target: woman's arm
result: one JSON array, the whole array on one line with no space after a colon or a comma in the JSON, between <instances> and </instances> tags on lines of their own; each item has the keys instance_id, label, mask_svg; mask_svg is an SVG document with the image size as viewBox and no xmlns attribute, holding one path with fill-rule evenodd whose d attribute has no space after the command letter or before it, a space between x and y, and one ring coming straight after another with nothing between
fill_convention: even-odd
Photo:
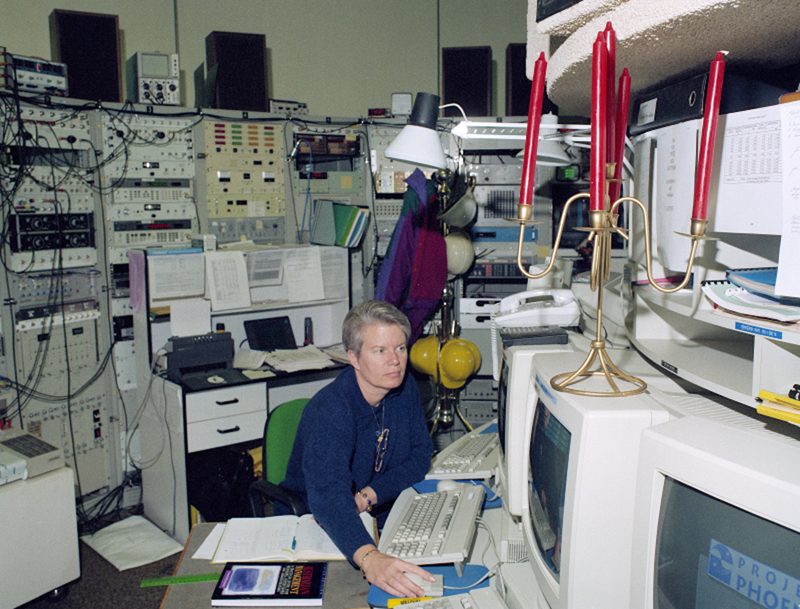
<instances>
[{"instance_id":1,"label":"woman's arm","mask_svg":"<svg viewBox=\"0 0 800 609\"><path fill-rule=\"evenodd\" d=\"M357 549L353 556L353 561L360 569L369 582L377 586L391 595L406 598L420 597L424 594L423 590L404 575L406 573L413 573L431 582L435 581L434 577L429 573L420 567L391 556L379 552L373 544L367 544Z\"/></svg>"},{"instance_id":2,"label":"woman's arm","mask_svg":"<svg viewBox=\"0 0 800 609\"><path fill-rule=\"evenodd\" d=\"M353 438L355 432L352 418L330 403L322 403L311 413L315 421L308 427L303 461L303 469L309 509L324 528L335 544L347 556L352 556L356 549L373 541L358 514L353 498L353 478L351 469Z\"/></svg>"}]
</instances>

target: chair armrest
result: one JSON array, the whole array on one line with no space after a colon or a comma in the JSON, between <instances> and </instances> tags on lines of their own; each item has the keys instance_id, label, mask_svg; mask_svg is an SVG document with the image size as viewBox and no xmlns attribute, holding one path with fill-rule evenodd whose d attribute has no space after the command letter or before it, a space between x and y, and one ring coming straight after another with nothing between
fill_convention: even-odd
<instances>
[{"instance_id":1,"label":"chair armrest","mask_svg":"<svg viewBox=\"0 0 800 609\"><path fill-rule=\"evenodd\" d=\"M258 480L250 484L249 491L249 496L252 512L254 517L264 517L264 501L274 502L278 501L290 507L295 515L299 516L308 513L308 511L302 499L297 493L264 480Z\"/></svg>"}]
</instances>

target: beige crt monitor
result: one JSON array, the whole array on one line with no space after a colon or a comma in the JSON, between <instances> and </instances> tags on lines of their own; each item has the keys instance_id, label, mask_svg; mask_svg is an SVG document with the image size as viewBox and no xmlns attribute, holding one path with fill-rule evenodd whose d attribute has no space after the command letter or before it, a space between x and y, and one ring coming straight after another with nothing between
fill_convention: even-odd
<instances>
[{"instance_id":1,"label":"beige crt monitor","mask_svg":"<svg viewBox=\"0 0 800 609\"><path fill-rule=\"evenodd\" d=\"M797 607L800 602L800 473L800 436L792 425L726 410L715 416L688 416L648 429L643 432L638 466L631 554L630 607L684 609L730 607L745 609L763 607Z\"/></svg>"},{"instance_id":2,"label":"beige crt monitor","mask_svg":"<svg viewBox=\"0 0 800 609\"><path fill-rule=\"evenodd\" d=\"M639 443L642 431L652 426L669 421L673 414L647 393L626 397L591 397L556 391L549 381L557 374L578 369L586 356L583 352L536 355L533 361L535 372L528 394L536 400L535 414L527 435L527 500L521 517L528 556L528 577L535 578L539 592L539 606L551 609L578 609L584 607L623 609L628 606L633 511ZM597 391L604 389L605 379L594 377L583 382L582 388Z\"/></svg>"}]
</instances>

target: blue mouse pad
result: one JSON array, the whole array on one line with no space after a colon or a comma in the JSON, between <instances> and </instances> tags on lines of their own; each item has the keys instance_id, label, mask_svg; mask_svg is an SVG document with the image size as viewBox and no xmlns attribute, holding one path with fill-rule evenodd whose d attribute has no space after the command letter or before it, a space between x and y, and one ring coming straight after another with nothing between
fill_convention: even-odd
<instances>
[{"instance_id":1,"label":"blue mouse pad","mask_svg":"<svg viewBox=\"0 0 800 609\"><path fill-rule=\"evenodd\" d=\"M440 573L443 577L444 596L466 593L473 589L489 587L489 578L477 585L471 586L489 571L484 565L464 565L464 575L459 577L453 565L439 565L421 566L427 571L435 575ZM398 598L387 593L376 586L371 584L368 596L368 602L371 607L387 607L389 600ZM455 588L464 588L462 589L448 589L448 587Z\"/></svg>"},{"instance_id":2,"label":"blue mouse pad","mask_svg":"<svg viewBox=\"0 0 800 609\"><path fill-rule=\"evenodd\" d=\"M494 493L482 480L458 480L455 482L484 486L485 490L485 496L483 509L490 509L502 506L502 498ZM433 479L425 479L413 485L413 488L419 493L429 493L436 492L439 480Z\"/></svg>"}]
</instances>

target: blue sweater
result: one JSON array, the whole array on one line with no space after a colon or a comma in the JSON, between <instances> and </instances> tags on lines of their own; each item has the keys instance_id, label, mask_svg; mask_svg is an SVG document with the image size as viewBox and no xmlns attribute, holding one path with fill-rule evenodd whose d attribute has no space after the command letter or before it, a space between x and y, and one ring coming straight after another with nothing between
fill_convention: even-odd
<instances>
[{"instance_id":1,"label":"blue sweater","mask_svg":"<svg viewBox=\"0 0 800 609\"><path fill-rule=\"evenodd\" d=\"M311 512L324 528L338 548L350 559L358 548L372 542L357 513L353 494L370 485L378 497L378 505L372 510L381 524L395 498L405 489L424 478L429 469L433 447L421 405L417 383L407 375L403 384L386 396L382 407L374 408L365 400L357 383L355 372L352 367L342 372L332 383L321 390L312 398L304 410L288 465L286 479L280 484L300 494ZM381 472L374 472L376 437L380 422L389 432L388 443Z\"/></svg>"}]
</instances>

